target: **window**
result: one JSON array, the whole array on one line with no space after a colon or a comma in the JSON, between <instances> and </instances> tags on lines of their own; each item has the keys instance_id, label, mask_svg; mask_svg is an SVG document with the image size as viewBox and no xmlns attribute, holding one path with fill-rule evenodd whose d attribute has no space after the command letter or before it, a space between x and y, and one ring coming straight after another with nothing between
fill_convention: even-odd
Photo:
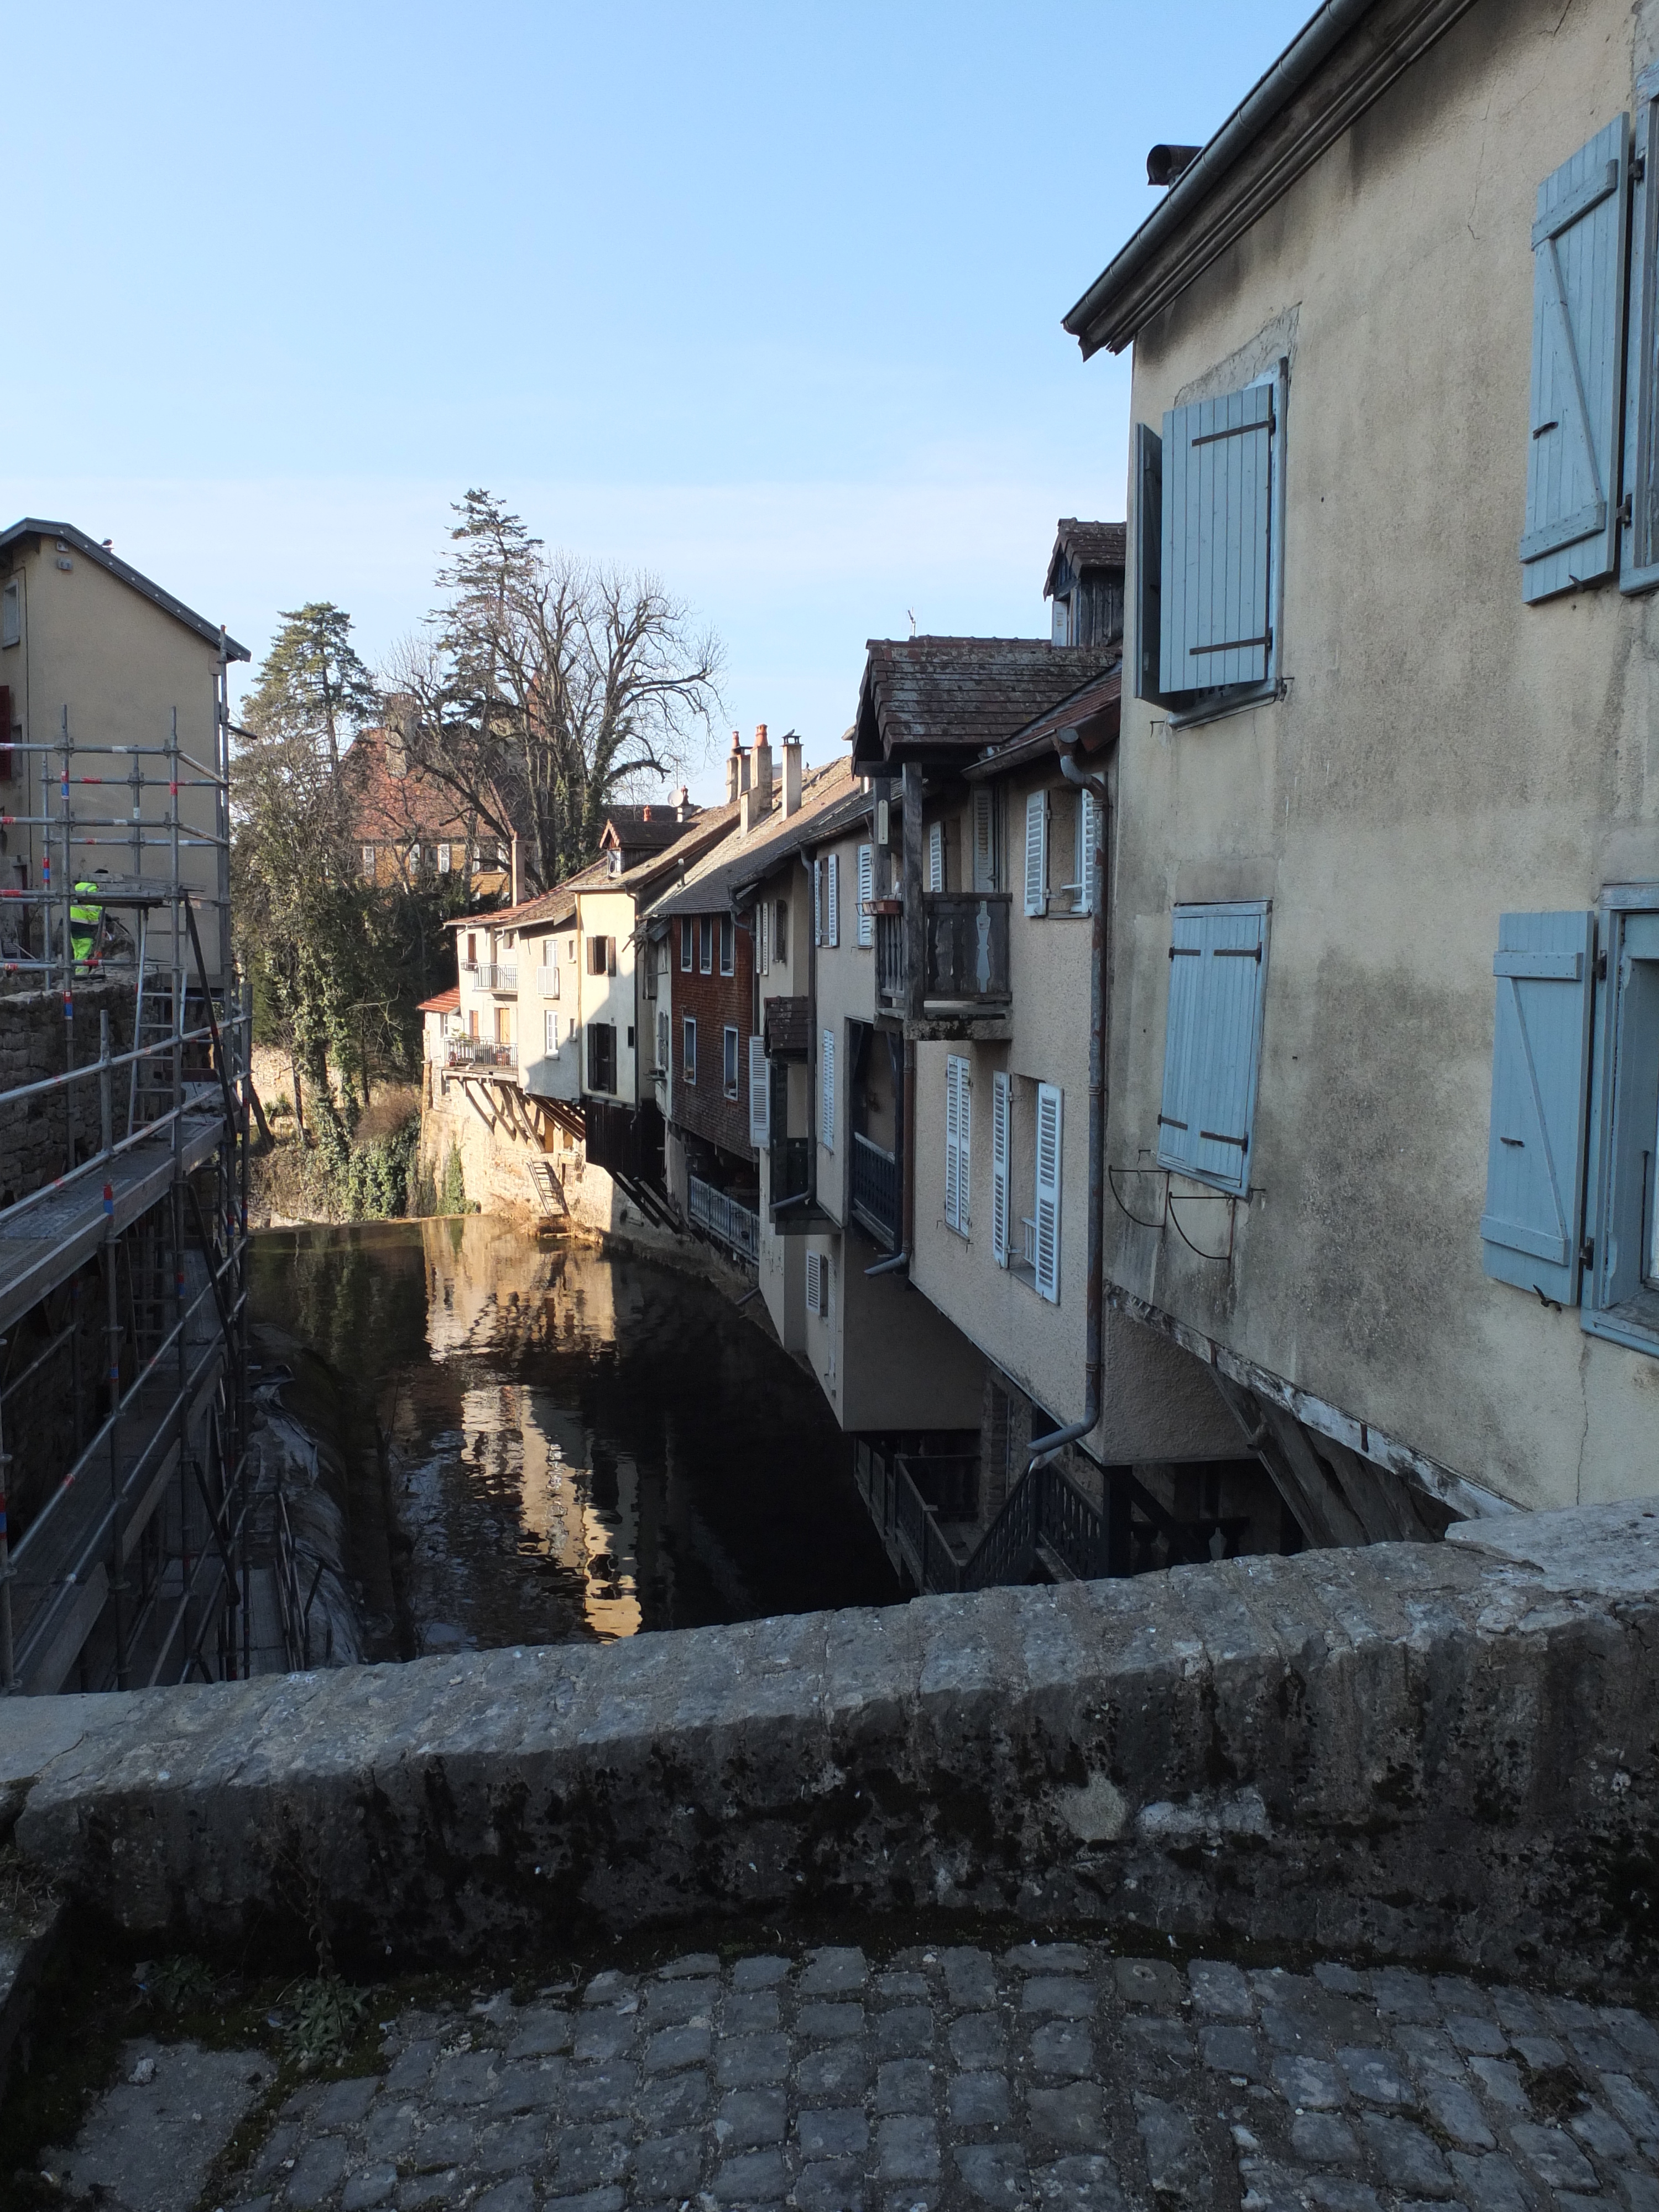
<instances>
[{"instance_id":1,"label":"window","mask_svg":"<svg viewBox=\"0 0 1659 2212\"><path fill-rule=\"evenodd\" d=\"M1024 911L1029 917L1045 915L1048 908L1048 795L1045 791L1029 793L1026 804Z\"/></svg>"},{"instance_id":2,"label":"window","mask_svg":"<svg viewBox=\"0 0 1659 2212\"><path fill-rule=\"evenodd\" d=\"M970 1064L966 1056L948 1055L945 1063L945 1218L948 1227L965 1236L969 1229L969 1197L971 1114L970 1094Z\"/></svg>"},{"instance_id":3,"label":"window","mask_svg":"<svg viewBox=\"0 0 1659 2212\"><path fill-rule=\"evenodd\" d=\"M666 1008L659 1006L657 1017L656 1033L656 1073L666 1075L669 1063L670 1016Z\"/></svg>"},{"instance_id":4,"label":"window","mask_svg":"<svg viewBox=\"0 0 1659 2212\"><path fill-rule=\"evenodd\" d=\"M453 845L449 842L440 842L436 848L436 861L437 870L440 874L447 874L452 872Z\"/></svg>"},{"instance_id":5,"label":"window","mask_svg":"<svg viewBox=\"0 0 1659 2212\"><path fill-rule=\"evenodd\" d=\"M788 902L781 897L775 902L775 922L774 939L775 957L780 962L787 961L788 955Z\"/></svg>"},{"instance_id":6,"label":"window","mask_svg":"<svg viewBox=\"0 0 1659 2212\"><path fill-rule=\"evenodd\" d=\"M926 888L929 893L939 894L945 890L945 836L943 822L935 821L928 825L927 836Z\"/></svg>"},{"instance_id":7,"label":"window","mask_svg":"<svg viewBox=\"0 0 1659 2212\"><path fill-rule=\"evenodd\" d=\"M1006 1268L1010 1264L1012 1120L1011 1077L1000 1070L993 1075L992 1107L992 1255L996 1265Z\"/></svg>"},{"instance_id":8,"label":"window","mask_svg":"<svg viewBox=\"0 0 1659 2212\"><path fill-rule=\"evenodd\" d=\"M1248 1190L1264 994L1267 907L1264 902L1175 908L1170 950L1163 1098L1159 1117L1158 1164L1229 1192Z\"/></svg>"},{"instance_id":9,"label":"window","mask_svg":"<svg viewBox=\"0 0 1659 2212\"><path fill-rule=\"evenodd\" d=\"M617 1030L613 1024L589 1023L586 1027L587 1046L587 1086L592 1091L614 1094L617 1089Z\"/></svg>"},{"instance_id":10,"label":"window","mask_svg":"<svg viewBox=\"0 0 1659 2212\"><path fill-rule=\"evenodd\" d=\"M830 1312L828 1264L827 1255L810 1249L805 1255L805 1300L807 1310L827 1319Z\"/></svg>"},{"instance_id":11,"label":"window","mask_svg":"<svg viewBox=\"0 0 1659 2212\"><path fill-rule=\"evenodd\" d=\"M731 976L734 974L735 957L735 927L732 916L727 913L719 917L720 972L722 976Z\"/></svg>"},{"instance_id":12,"label":"window","mask_svg":"<svg viewBox=\"0 0 1659 2212\"><path fill-rule=\"evenodd\" d=\"M1060 1303L1060 1268L1062 1094L1058 1087L1047 1084L1037 1085L1035 1154L1034 1252L1035 1284L1040 1296L1051 1304Z\"/></svg>"},{"instance_id":13,"label":"window","mask_svg":"<svg viewBox=\"0 0 1659 2212\"><path fill-rule=\"evenodd\" d=\"M683 1079L686 1085L695 1086L697 1079L696 1023L693 1018L683 1018Z\"/></svg>"},{"instance_id":14,"label":"window","mask_svg":"<svg viewBox=\"0 0 1659 2212\"><path fill-rule=\"evenodd\" d=\"M480 1035L478 1010L474 1008L468 1011L467 1018L467 1034L473 1038L477 1038Z\"/></svg>"},{"instance_id":15,"label":"window","mask_svg":"<svg viewBox=\"0 0 1659 2212\"><path fill-rule=\"evenodd\" d=\"M828 945L832 948L839 946L840 871L840 854L832 852L828 857L825 875L825 935Z\"/></svg>"},{"instance_id":16,"label":"window","mask_svg":"<svg viewBox=\"0 0 1659 2212\"><path fill-rule=\"evenodd\" d=\"M834 1151L836 1141L836 1038L833 1030L823 1030L821 1039L819 1135L821 1143L828 1149Z\"/></svg>"},{"instance_id":17,"label":"window","mask_svg":"<svg viewBox=\"0 0 1659 2212\"><path fill-rule=\"evenodd\" d=\"M748 1091L750 1143L758 1150L766 1148L771 1142L770 1066L766 1057L763 1038L752 1036L749 1041Z\"/></svg>"},{"instance_id":18,"label":"window","mask_svg":"<svg viewBox=\"0 0 1659 2212\"><path fill-rule=\"evenodd\" d=\"M1137 687L1139 696L1193 714L1273 694L1279 672L1275 627L1280 588L1285 365L1243 389L1164 413L1161 437L1146 425L1135 426L1139 578Z\"/></svg>"},{"instance_id":19,"label":"window","mask_svg":"<svg viewBox=\"0 0 1659 2212\"><path fill-rule=\"evenodd\" d=\"M409 863L411 872L417 872L421 865L422 848L418 842L412 842L409 850Z\"/></svg>"},{"instance_id":20,"label":"window","mask_svg":"<svg viewBox=\"0 0 1659 2212\"><path fill-rule=\"evenodd\" d=\"M364 843L362 848L362 867L365 876L373 878L375 872L376 859L376 847L371 843Z\"/></svg>"},{"instance_id":21,"label":"window","mask_svg":"<svg viewBox=\"0 0 1659 2212\"><path fill-rule=\"evenodd\" d=\"M693 922L690 917L684 917L679 922L680 948L680 965L682 972L691 973L693 963Z\"/></svg>"},{"instance_id":22,"label":"window","mask_svg":"<svg viewBox=\"0 0 1659 2212\"><path fill-rule=\"evenodd\" d=\"M990 787L981 785L973 789L971 820L973 889L977 892L988 892L997 889L995 824L995 793Z\"/></svg>"},{"instance_id":23,"label":"window","mask_svg":"<svg viewBox=\"0 0 1659 2212\"><path fill-rule=\"evenodd\" d=\"M466 950L465 965L470 969L476 969L477 964L477 937L475 933L469 932L466 936Z\"/></svg>"},{"instance_id":24,"label":"window","mask_svg":"<svg viewBox=\"0 0 1659 2212\"><path fill-rule=\"evenodd\" d=\"M1048 821L1055 849L1062 854L1066 881L1048 887L1048 911L1063 914L1086 915L1090 913L1097 842L1097 802L1092 791L1067 788L1048 794Z\"/></svg>"},{"instance_id":25,"label":"window","mask_svg":"<svg viewBox=\"0 0 1659 2212\"><path fill-rule=\"evenodd\" d=\"M1072 625L1072 604L1070 595L1056 594L1053 599L1051 611L1051 643L1057 647L1068 647L1073 643Z\"/></svg>"},{"instance_id":26,"label":"window","mask_svg":"<svg viewBox=\"0 0 1659 2212\"><path fill-rule=\"evenodd\" d=\"M858 890L857 943L862 949L871 946L873 940L873 848L868 844L860 844L857 850Z\"/></svg>"},{"instance_id":27,"label":"window","mask_svg":"<svg viewBox=\"0 0 1659 2212\"><path fill-rule=\"evenodd\" d=\"M713 918L708 915L698 917L699 941L699 967L702 973L707 975L713 971Z\"/></svg>"},{"instance_id":28,"label":"window","mask_svg":"<svg viewBox=\"0 0 1659 2212\"><path fill-rule=\"evenodd\" d=\"M725 1097L734 1100L738 1095L739 1035L736 1026L726 1025L723 1031L723 1084Z\"/></svg>"},{"instance_id":29,"label":"window","mask_svg":"<svg viewBox=\"0 0 1659 2212\"><path fill-rule=\"evenodd\" d=\"M15 647L21 641L21 587L20 579L12 579L0 587L0 647Z\"/></svg>"},{"instance_id":30,"label":"window","mask_svg":"<svg viewBox=\"0 0 1659 2212\"><path fill-rule=\"evenodd\" d=\"M544 1010L544 1050L549 1055L556 1054L559 1049L558 1025L559 1017L556 1012Z\"/></svg>"},{"instance_id":31,"label":"window","mask_svg":"<svg viewBox=\"0 0 1659 2212\"><path fill-rule=\"evenodd\" d=\"M513 1008L509 1004L495 1007L495 1042L507 1046L513 1042Z\"/></svg>"},{"instance_id":32,"label":"window","mask_svg":"<svg viewBox=\"0 0 1659 2212\"><path fill-rule=\"evenodd\" d=\"M609 935L592 935L587 939L587 973L595 975L614 975L617 972L616 939Z\"/></svg>"}]
</instances>

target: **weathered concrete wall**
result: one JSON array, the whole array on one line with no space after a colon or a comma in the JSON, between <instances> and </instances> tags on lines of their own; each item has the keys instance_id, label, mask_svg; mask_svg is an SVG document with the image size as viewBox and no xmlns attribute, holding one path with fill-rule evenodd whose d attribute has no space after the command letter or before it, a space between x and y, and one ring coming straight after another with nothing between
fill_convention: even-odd
<instances>
[{"instance_id":1,"label":"weathered concrete wall","mask_svg":"<svg viewBox=\"0 0 1659 2212\"><path fill-rule=\"evenodd\" d=\"M1122 1583L1014 1591L638 1638L606 1648L512 1650L329 1674L90 1698L16 1701L0 1709L0 1814L10 1790L22 1852L142 1939L302 1942L307 1914L321 1912L342 1954L379 1964L718 1913L775 1917L798 1903L1001 1909L1224 1944L1298 1942L1630 1988L1653 1964L1659 1772L1659 1511L1629 1504L1470 1526L1449 1544L1257 1559Z\"/></svg>"}]
</instances>

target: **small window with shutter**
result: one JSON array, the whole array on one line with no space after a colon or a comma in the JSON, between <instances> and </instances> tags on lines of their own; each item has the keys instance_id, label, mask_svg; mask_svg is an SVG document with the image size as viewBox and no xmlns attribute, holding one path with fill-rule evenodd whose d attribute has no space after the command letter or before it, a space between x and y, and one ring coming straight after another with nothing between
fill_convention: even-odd
<instances>
[{"instance_id":1,"label":"small window with shutter","mask_svg":"<svg viewBox=\"0 0 1659 2212\"><path fill-rule=\"evenodd\" d=\"M948 1055L945 1063L945 1218L948 1227L964 1236L969 1233L971 1115L970 1063L965 1056Z\"/></svg>"},{"instance_id":2,"label":"small window with shutter","mask_svg":"<svg viewBox=\"0 0 1659 2212\"><path fill-rule=\"evenodd\" d=\"M1044 915L1048 908L1048 795L1045 791L1029 793L1026 803L1024 879L1024 911L1029 917Z\"/></svg>"},{"instance_id":3,"label":"small window with shutter","mask_svg":"<svg viewBox=\"0 0 1659 2212\"><path fill-rule=\"evenodd\" d=\"M873 848L869 844L860 844L858 848L858 900L857 944L861 948L869 948L873 941Z\"/></svg>"},{"instance_id":4,"label":"small window with shutter","mask_svg":"<svg viewBox=\"0 0 1659 2212\"><path fill-rule=\"evenodd\" d=\"M1265 988L1267 908L1265 902L1175 908L1170 950L1164 1085L1158 1121L1158 1164L1231 1192L1249 1190Z\"/></svg>"}]
</instances>

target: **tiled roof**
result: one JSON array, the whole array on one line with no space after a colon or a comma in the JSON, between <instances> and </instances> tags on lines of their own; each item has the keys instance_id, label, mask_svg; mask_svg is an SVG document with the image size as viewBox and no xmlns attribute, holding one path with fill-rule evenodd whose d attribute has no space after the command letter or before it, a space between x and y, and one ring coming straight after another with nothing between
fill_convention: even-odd
<instances>
[{"instance_id":1,"label":"tiled roof","mask_svg":"<svg viewBox=\"0 0 1659 2212\"><path fill-rule=\"evenodd\" d=\"M460 993L459 985L418 1004L416 1010L422 1012L443 1013L457 1010L459 1005Z\"/></svg>"},{"instance_id":2,"label":"tiled roof","mask_svg":"<svg viewBox=\"0 0 1659 2212\"><path fill-rule=\"evenodd\" d=\"M1120 724L1122 668L1121 661L1106 672L1086 684L1015 733L992 754L963 769L969 781L978 781L1005 772L1042 753L1052 754L1054 737L1061 731L1077 731L1086 754L1117 737Z\"/></svg>"},{"instance_id":3,"label":"tiled roof","mask_svg":"<svg viewBox=\"0 0 1659 2212\"><path fill-rule=\"evenodd\" d=\"M800 809L787 818L781 812L781 794L775 783L774 807L746 839L734 837L719 845L686 879L657 903L658 914L726 912L738 891L755 883L797 851L818 839L830 823L845 811L849 819L871 803L856 784L850 785L852 771L846 759L839 759L809 775L804 781Z\"/></svg>"},{"instance_id":4,"label":"tiled roof","mask_svg":"<svg viewBox=\"0 0 1659 2212\"><path fill-rule=\"evenodd\" d=\"M466 825L453 793L412 767L405 773L394 773L387 757L387 732L376 728L357 732L341 759L341 782L350 794L354 838L378 843L400 844L410 840L466 842Z\"/></svg>"},{"instance_id":5,"label":"tiled roof","mask_svg":"<svg viewBox=\"0 0 1659 2212\"><path fill-rule=\"evenodd\" d=\"M1062 517L1056 525L1056 539L1044 584L1045 598L1053 592L1060 561L1068 559L1075 571L1098 567L1121 571L1126 566L1127 526L1124 522L1105 523Z\"/></svg>"},{"instance_id":6,"label":"tiled roof","mask_svg":"<svg viewBox=\"0 0 1659 2212\"><path fill-rule=\"evenodd\" d=\"M880 772L904 758L972 757L1010 737L1106 667L1118 656L1115 647L1058 647L1043 639L923 638L869 641L855 727L853 764L856 772Z\"/></svg>"},{"instance_id":7,"label":"tiled roof","mask_svg":"<svg viewBox=\"0 0 1659 2212\"><path fill-rule=\"evenodd\" d=\"M202 617L76 526L27 517L0 533L0 554L21 540L33 538L59 538L193 632L206 643L216 647L222 644L228 660L250 660L249 650L222 631L219 626Z\"/></svg>"},{"instance_id":8,"label":"tiled roof","mask_svg":"<svg viewBox=\"0 0 1659 2212\"><path fill-rule=\"evenodd\" d=\"M486 927L497 929L506 924L519 928L549 921L556 926L575 913L575 891L615 881L605 860L594 861L544 892L513 905L453 918L444 926L452 929Z\"/></svg>"},{"instance_id":9,"label":"tiled roof","mask_svg":"<svg viewBox=\"0 0 1659 2212\"><path fill-rule=\"evenodd\" d=\"M614 842L629 852L659 852L674 844L697 818L699 810L689 806L684 820L679 818L673 804L659 801L644 804L611 806L606 815L607 833L614 831Z\"/></svg>"}]
</instances>

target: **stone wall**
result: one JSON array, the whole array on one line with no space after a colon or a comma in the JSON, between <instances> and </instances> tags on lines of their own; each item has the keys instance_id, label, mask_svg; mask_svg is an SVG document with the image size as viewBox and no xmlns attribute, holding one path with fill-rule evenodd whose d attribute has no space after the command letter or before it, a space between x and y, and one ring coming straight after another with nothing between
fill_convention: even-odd
<instances>
[{"instance_id":1,"label":"stone wall","mask_svg":"<svg viewBox=\"0 0 1659 2212\"><path fill-rule=\"evenodd\" d=\"M1449 1543L1255 1559L1151 1577L641 1637L608 1647L507 1650L313 1676L0 1706L0 1796L9 1788L22 1852L137 1939L303 1948L307 1912L324 1912L338 1954L364 1965L462 1955L723 1914L775 1923L794 1906L1006 1912L1237 1949L1255 1941L1428 1960L1628 1990L1652 1971L1659 1901L1659 1511L1630 1504L1464 1525Z\"/></svg>"},{"instance_id":2,"label":"stone wall","mask_svg":"<svg viewBox=\"0 0 1659 2212\"><path fill-rule=\"evenodd\" d=\"M100 981L78 983L73 995L73 1025L65 1021L62 993L32 989L0 997L0 1094L62 1074L69 1065L70 1037L76 1066L97 1060L100 1049L100 1013L111 1012L112 1051L126 1052L131 1042L133 994L131 984ZM64 1172L72 1150L76 1163L99 1149L102 1141L100 1085L94 1078L12 1103L0 1103L0 1205L11 1203ZM126 1133L126 1110L131 1070L123 1067L113 1074L114 1134L118 1139Z\"/></svg>"}]
</instances>

